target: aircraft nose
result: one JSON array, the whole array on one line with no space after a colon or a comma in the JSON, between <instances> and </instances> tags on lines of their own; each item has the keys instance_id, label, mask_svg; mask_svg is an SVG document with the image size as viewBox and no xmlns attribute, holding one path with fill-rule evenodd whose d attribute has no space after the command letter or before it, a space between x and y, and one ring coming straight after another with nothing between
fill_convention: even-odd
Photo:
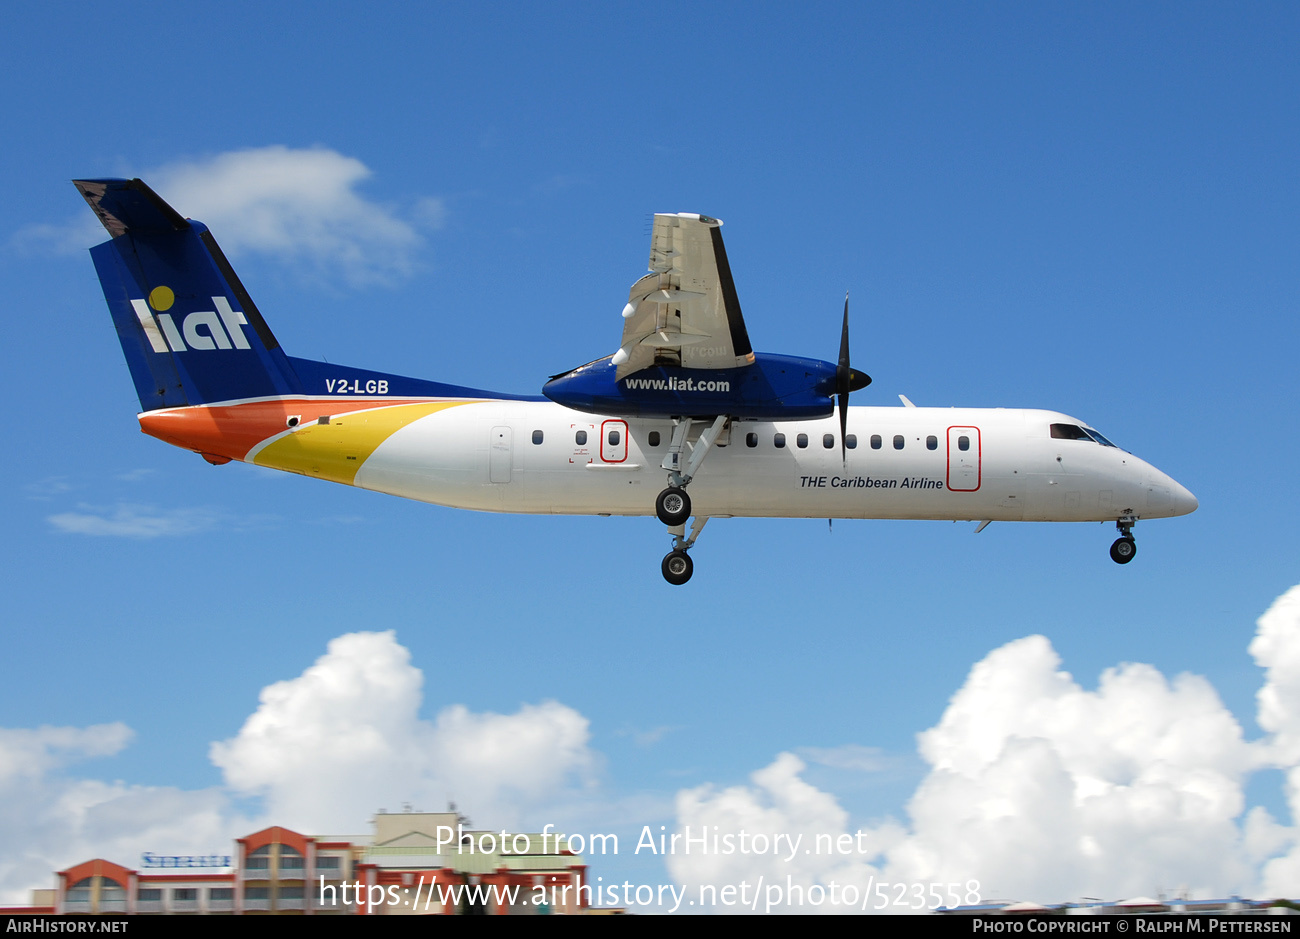
<instances>
[{"instance_id":1,"label":"aircraft nose","mask_svg":"<svg viewBox=\"0 0 1300 939\"><path fill-rule=\"evenodd\" d=\"M1171 480L1171 487L1173 495L1173 507L1175 515L1185 515L1195 511L1199 505L1197 498L1188 490L1180 484Z\"/></svg>"},{"instance_id":2,"label":"aircraft nose","mask_svg":"<svg viewBox=\"0 0 1300 939\"><path fill-rule=\"evenodd\" d=\"M1183 486L1165 474L1156 470L1154 476L1149 479L1146 489L1146 512L1149 517L1155 518L1181 516L1195 511L1199 503L1195 496Z\"/></svg>"}]
</instances>

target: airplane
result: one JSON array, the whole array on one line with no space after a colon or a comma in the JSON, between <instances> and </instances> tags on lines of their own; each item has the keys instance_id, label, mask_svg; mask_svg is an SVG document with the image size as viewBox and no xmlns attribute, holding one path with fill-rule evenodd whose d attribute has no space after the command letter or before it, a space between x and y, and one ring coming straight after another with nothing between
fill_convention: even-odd
<instances>
[{"instance_id":1,"label":"airplane","mask_svg":"<svg viewBox=\"0 0 1300 939\"><path fill-rule=\"evenodd\" d=\"M504 394L287 356L205 224L183 217L139 179L86 179L73 182L111 237L90 251L141 403L141 431L221 465L236 460L435 504L482 511L535 514L657 516L673 540L660 568L669 584L684 585L694 573L690 551L710 518L748 517L966 520L979 523L977 533L993 521L1115 522L1119 535L1109 550L1114 562L1127 565L1137 553L1132 529L1139 520L1187 515L1199 505L1188 489L1074 417L1048 410L917 407L900 394L903 407L848 407L848 396L872 381L850 365L846 296L838 362L753 352L717 220L699 214L656 214L653 223L648 273L633 283L623 310L622 340L616 353L551 377L538 396Z\"/></svg>"}]
</instances>

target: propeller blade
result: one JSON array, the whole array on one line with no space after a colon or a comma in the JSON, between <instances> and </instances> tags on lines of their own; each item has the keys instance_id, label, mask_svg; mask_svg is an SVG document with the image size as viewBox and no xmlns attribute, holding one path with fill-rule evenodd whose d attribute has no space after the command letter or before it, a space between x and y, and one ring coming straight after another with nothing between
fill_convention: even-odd
<instances>
[{"instance_id":1,"label":"propeller blade","mask_svg":"<svg viewBox=\"0 0 1300 939\"><path fill-rule=\"evenodd\" d=\"M843 466L847 461L847 410L852 374L850 365L849 342L848 295L846 291L840 350L836 379L840 427L840 436Z\"/></svg>"}]
</instances>

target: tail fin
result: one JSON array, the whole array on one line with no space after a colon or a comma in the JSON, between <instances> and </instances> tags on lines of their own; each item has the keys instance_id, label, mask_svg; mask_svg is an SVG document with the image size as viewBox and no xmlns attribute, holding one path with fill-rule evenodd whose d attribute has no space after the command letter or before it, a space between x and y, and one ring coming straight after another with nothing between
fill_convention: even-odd
<instances>
[{"instance_id":1,"label":"tail fin","mask_svg":"<svg viewBox=\"0 0 1300 939\"><path fill-rule=\"evenodd\" d=\"M206 226L184 218L139 179L74 180L74 184L107 229L112 239L90 250L144 411L166 408L299 393L302 385L292 366Z\"/></svg>"}]
</instances>

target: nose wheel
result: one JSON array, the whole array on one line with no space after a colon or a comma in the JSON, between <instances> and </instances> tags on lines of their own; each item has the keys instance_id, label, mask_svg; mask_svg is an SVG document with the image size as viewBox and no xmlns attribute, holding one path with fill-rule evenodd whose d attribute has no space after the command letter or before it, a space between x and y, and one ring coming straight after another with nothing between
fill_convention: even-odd
<instances>
[{"instance_id":1,"label":"nose wheel","mask_svg":"<svg viewBox=\"0 0 1300 939\"><path fill-rule=\"evenodd\" d=\"M1116 564L1127 564L1136 556L1137 550L1135 540L1132 534L1132 529L1137 520L1135 516L1130 515L1118 518L1116 526L1121 536L1110 546L1110 557Z\"/></svg>"}]
</instances>

